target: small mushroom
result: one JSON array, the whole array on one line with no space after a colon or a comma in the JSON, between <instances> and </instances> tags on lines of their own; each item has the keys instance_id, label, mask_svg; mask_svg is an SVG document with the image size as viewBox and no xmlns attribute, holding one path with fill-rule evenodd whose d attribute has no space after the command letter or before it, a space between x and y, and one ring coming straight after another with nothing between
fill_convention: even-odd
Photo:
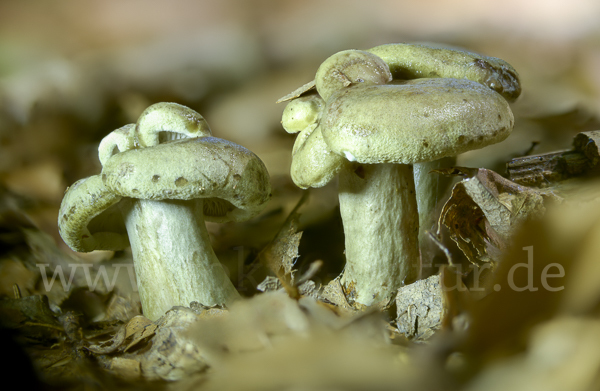
<instances>
[{"instance_id":1,"label":"small mushroom","mask_svg":"<svg viewBox=\"0 0 600 391\"><path fill-rule=\"evenodd\" d=\"M228 304L240 297L212 249L204 221L226 222L247 220L260 212L270 197L270 180L265 166L255 154L236 144L210 136L210 131L200 115L185 107L174 104L153 105L140 118L136 126L126 127L135 130L135 139L144 141L145 148L120 149L120 145L131 144L114 142L122 136L109 135L101 144L100 153L104 155L102 173L82 180L69 188L61 205L59 223L60 235L73 250L85 252L100 249L121 250L131 244L143 314L154 321L174 305L187 306L194 300L206 305ZM162 141L164 134L175 141ZM148 114L152 115L155 121L149 121ZM203 136L190 138L189 134ZM193 129L204 129L198 133Z\"/></svg>"},{"instance_id":2,"label":"small mushroom","mask_svg":"<svg viewBox=\"0 0 600 391\"><path fill-rule=\"evenodd\" d=\"M340 52L326 60L317 73L316 84L319 94L321 85L326 86L326 100L318 123L302 130L295 143L291 171L292 179L302 188L323 186L339 173L339 197L346 241L346 265L341 281L349 298L362 305L386 305L400 286L416 279L419 273L418 224L419 220L412 165L444 158L501 141L509 135L513 126L513 115L505 99L491 89L475 81L450 78L428 78L388 83L385 78L375 76L389 74L387 63L380 61L372 62L365 72L375 74L371 77L353 78L331 64L343 64L348 52ZM343 78L338 75L343 73L350 82L331 90L328 78ZM365 64L372 60L373 54L352 50L353 58L362 56ZM330 69L324 75L321 68Z\"/></svg>"}]
</instances>

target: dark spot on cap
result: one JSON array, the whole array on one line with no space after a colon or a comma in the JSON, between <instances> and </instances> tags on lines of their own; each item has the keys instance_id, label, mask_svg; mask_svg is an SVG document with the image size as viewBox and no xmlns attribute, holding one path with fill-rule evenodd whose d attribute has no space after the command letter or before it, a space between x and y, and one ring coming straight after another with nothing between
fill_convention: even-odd
<instances>
[{"instance_id":1,"label":"dark spot on cap","mask_svg":"<svg viewBox=\"0 0 600 391\"><path fill-rule=\"evenodd\" d=\"M500 114L498 114L498 119L501 120L502 118Z\"/></svg>"},{"instance_id":2,"label":"dark spot on cap","mask_svg":"<svg viewBox=\"0 0 600 391\"><path fill-rule=\"evenodd\" d=\"M425 139L423 142L423 147L427 148L429 145L427 141Z\"/></svg>"},{"instance_id":3,"label":"dark spot on cap","mask_svg":"<svg viewBox=\"0 0 600 391\"><path fill-rule=\"evenodd\" d=\"M429 117L429 113L424 113L423 116L424 117L426 118Z\"/></svg>"},{"instance_id":4,"label":"dark spot on cap","mask_svg":"<svg viewBox=\"0 0 600 391\"><path fill-rule=\"evenodd\" d=\"M493 68L492 67L487 61L486 61L482 59L478 59L475 61L475 65L482 69L488 70Z\"/></svg>"},{"instance_id":5,"label":"dark spot on cap","mask_svg":"<svg viewBox=\"0 0 600 391\"><path fill-rule=\"evenodd\" d=\"M139 192L140 191L136 188L134 188L130 191L133 193L138 194Z\"/></svg>"},{"instance_id":6,"label":"dark spot on cap","mask_svg":"<svg viewBox=\"0 0 600 391\"><path fill-rule=\"evenodd\" d=\"M188 182L188 180L183 177L180 177L175 180L175 185L178 187L185 186Z\"/></svg>"},{"instance_id":7,"label":"dark spot on cap","mask_svg":"<svg viewBox=\"0 0 600 391\"><path fill-rule=\"evenodd\" d=\"M460 143L464 142L465 138L465 136L464 135L460 135L458 138L458 142Z\"/></svg>"},{"instance_id":8,"label":"dark spot on cap","mask_svg":"<svg viewBox=\"0 0 600 391\"><path fill-rule=\"evenodd\" d=\"M233 180L234 179L239 181L241 179L241 175L237 174L234 174L233 176Z\"/></svg>"},{"instance_id":9,"label":"dark spot on cap","mask_svg":"<svg viewBox=\"0 0 600 391\"><path fill-rule=\"evenodd\" d=\"M158 175L154 175L151 180L153 180L151 181L155 183L158 182L160 180L160 176Z\"/></svg>"}]
</instances>

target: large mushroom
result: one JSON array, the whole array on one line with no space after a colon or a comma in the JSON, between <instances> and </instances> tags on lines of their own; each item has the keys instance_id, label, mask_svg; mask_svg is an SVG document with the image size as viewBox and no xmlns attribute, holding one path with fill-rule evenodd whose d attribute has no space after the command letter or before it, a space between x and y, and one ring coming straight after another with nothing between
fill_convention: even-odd
<instances>
[{"instance_id":1,"label":"large mushroom","mask_svg":"<svg viewBox=\"0 0 600 391\"><path fill-rule=\"evenodd\" d=\"M513 115L505 99L492 89L476 81L452 78L427 78L391 82L391 73L387 63L371 53L353 50L338 53L327 59L317 71L316 86L319 95L304 96L289 103L285 110L282 123L290 133L300 130L288 124L299 122L294 113L302 114L307 102L320 109L311 125L301 130L294 146L291 174L295 183L302 188L323 186L339 173L339 197L346 242L346 265L341 281L348 298L361 305L386 305L399 287L416 279L419 273L418 224L419 220L412 165L436 160L502 141L510 134L513 126Z\"/></svg>"},{"instance_id":2,"label":"large mushroom","mask_svg":"<svg viewBox=\"0 0 600 391\"><path fill-rule=\"evenodd\" d=\"M138 287L144 315L155 320L174 305L188 306L193 300L208 305L222 304L227 305L240 297L212 249L204 221L244 221L259 213L270 198L270 180L265 166L255 154L236 144L210 136L210 130L201 116L189 108L172 103L161 103L150 107L142 114L137 124L118 129L105 138L99 147L103 173L79 181L69 188L62 202L59 217L59 227L61 235L67 244L76 251L86 252L98 249L120 250L131 244Z\"/></svg>"}]
</instances>

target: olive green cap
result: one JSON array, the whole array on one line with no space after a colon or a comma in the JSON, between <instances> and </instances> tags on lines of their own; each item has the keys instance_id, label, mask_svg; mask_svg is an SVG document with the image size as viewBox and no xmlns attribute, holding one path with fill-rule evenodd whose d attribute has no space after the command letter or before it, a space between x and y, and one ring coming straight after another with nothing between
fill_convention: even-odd
<instances>
[{"instance_id":1,"label":"olive green cap","mask_svg":"<svg viewBox=\"0 0 600 391\"><path fill-rule=\"evenodd\" d=\"M95 175L76 182L68 188L62 201L59 213L58 225L60 235L68 246L75 251L82 252L89 252L95 250L121 250L129 246L128 236L120 212L116 205L122 198L105 187L100 175Z\"/></svg>"},{"instance_id":2,"label":"olive green cap","mask_svg":"<svg viewBox=\"0 0 600 391\"><path fill-rule=\"evenodd\" d=\"M140 116L136 125L136 133L140 146L147 147L158 145L160 143L180 138L194 138L211 136L211 131L208 124L202 115L187 107L176 103L166 102L161 102L149 106Z\"/></svg>"},{"instance_id":3,"label":"olive green cap","mask_svg":"<svg viewBox=\"0 0 600 391\"><path fill-rule=\"evenodd\" d=\"M382 59L389 67L395 79L401 80L421 78L452 78L472 80L487 86L500 94L509 101L515 100L521 94L521 88L518 73L510 64L500 58L485 56L469 51L456 48L439 47L431 45L421 44L398 43L396 44L387 44L368 49L367 52L374 54Z\"/></svg>"},{"instance_id":4,"label":"olive green cap","mask_svg":"<svg viewBox=\"0 0 600 391\"><path fill-rule=\"evenodd\" d=\"M259 213L269 199L271 190L269 175L263 163L254 153L239 145L222 139L211 137L203 137L172 141L147 148L133 149L112 156L103 167L102 178L107 188L118 196L149 200L164 200L168 199L189 200L199 198L204 198L205 220L218 222L246 220Z\"/></svg>"},{"instance_id":5,"label":"olive green cap","mask_svg":"<svg viewBox=\"0 0 600 391\"><path fill-rule=\"evenodd\" d=\"M98 151L99 153L99 160L103 166L109 158L115 154L121 152L131 149L135 147L135 124L129 124L113 131L102 139L99 145Z\"/></svg>"},{"instance_id":6,"label":"olive green cap","mask_svg":"<svg viewBox=\"0 0 600 391\"><path fill-rule=\"evenodd\" d=\"M288 103L282 115L282 127L289 133L296 133L301 131L311 125L316 124L319 120L324 108L324 101L318 94L311 94L294 99Z\"/></svg>"},{"instance_id":7,"label":"olive green cap","mask_svg":"<svg viewBox=\"0 0 600 391\"><path fill-rule=\"evenodd\" d=\"M430 79L417 79L393 84L350 87L337 92L328 101L320 123L324 140L330 150L352 161L363 163L397 163L410 164L429 161L458 154L502 141L511 133L514 121L513 115L505 99L497 93L479 83L467 79L434 78Z\"/></svg>"},{"instance_id":8,"label":"olive green cap","mask_svg":"<svg viewBox=\"0 0 600 391\"><path fill-rule=\"evenodd\" d=\"M371 85L369 84L384 84L392 80L392 76L389 67L382 59L375 55L364 51L356 50L346 50L337 53L331 56L324 61L318 69L315 78L316 87L319 94L326 102L334 92L355 84Z\"/></svg>"},{"instance_id":9,"label":"olive green cap","mask_svg":"<svg viewBox=\"0 0 600 391\"><path fill-rule=\"evenodd\" d=\"M324 141L320 126L313 126L302 131L298 136L295 143L291 167L291 175L292 179L297 186L305 189L311 187L317 188L325 185L331 181L348 162L343 157L332 152Z\"/></svg>"}]
</instances>

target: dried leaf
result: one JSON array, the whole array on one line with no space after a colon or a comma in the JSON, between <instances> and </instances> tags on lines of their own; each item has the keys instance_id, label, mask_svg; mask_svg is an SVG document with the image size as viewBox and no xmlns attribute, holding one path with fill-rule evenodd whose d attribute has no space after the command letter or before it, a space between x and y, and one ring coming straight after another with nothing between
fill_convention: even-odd
<instances>
[{"instance_id":1,"label":"dried leaf","mask_svg":"<svg viewBox=\"0 0 600 391\"><path fill-rule=\"evenodd\" d=\"M538 190L519 185L504 178L491 170L483 169L469 169L457 167L449 170L437 170L438 173L467 176L467 178L455 185L450 198L443 207L438 225L438 236L443 223L450 231L450 235L470 262L477 265L481 262L492 262L497 261L498 250L505 249L514 231L522 222L531 217L541 215L545 212L544 201L547 198L559 199L551 193Z\"/></svg>"},{"instance_id":2,"label":"dried leaf","mask_svg":"<svg viewBox=\"0 0 600 391\"><path fill-rule=\"evenodd\" d=\"M0 323L3 327L15 329L19 328L32 326L44 328L50 330L64 331L61 325L58 321L55 313L50 310L48 298L45 296L34 295L15 299L8 299L0 300Z\"/></svg>"},{"instance_id":3,"label":"dried leaf","mask_svg":"<svg viewBox=\"0 0 600 391\"><path fill-rule=\"evenodd\" d=\"M276 277L272 276L268 276L257 286L257 290L261 291L262 292L269 292L276 291L282 288L282 286L281 281Z\"/></svg>"},{"instance_id":4,"label":"dried leaf","mask_svg":"<svg viewBox=\"0 0 600 391\"><path fill-rule=\"evenodd\" d=\"M122 350L126 351L140 342L153 336L157 330L158 326L148 319L143 316L139 315L131 319L131 320L126 326L126 339L131 338L131 342Z\"/></svg>"},{"instance_id":5,"label":"dried leaf","mask_svg":"<svg viewBox=\"0 0 600 391\"><path fill-rule=\"evenodd\" d=\"M207 306L194 301L190 303L190 308L197 314L198 314L201 319L205 319L210 318L222 316L228 312L222 305Z\"/></svg>"},{"instance_id":6,"label":"dried leaf","mask_svg":"<svg viewBox=\"0 0 600 391\"><path fill-rule=\"evenodd\" d=\"M302 232L297 232L298 220L300 216L298 209L303 205L309 193L305 193L298 202L273 240L261 252L258 256L259 262L270 270L275 274L290 297L299 298L300 294L297 287L294 282L294 273L293 266L298 256L298 247L302 236Z\"/></svg>"},{"instance_id":7,"label":"dried leaf","mask_svg":"<svg viewBox=\"0 0 600 391\"><path fill-rule=\"evenodd\" d=\"M172 307L165 315L155 322L156 329L152 330L155 334L152 338L152 343L149 350L145 350L125 357L134 358L140 362L143 376L150 379L178 380L186 376L202 371L206 367L206 363L198 347L191 343L187 335L188 329L198 322L201 317L188 307Z\"/></svg>"},{"instance_id":8,"label":"dried leaf","mask_svg":"<svg viewBox=\"0 0 600 391\"><path fill-rule=\"evenodd\" d=\"M88 346L87 349L96 354L104 354L113 353L117 351L126 351L140 342L153 336L158 326L143 316L139 315L134 317L126 324L121 327L110 340Z\"/></svg>"},{"instance_id":9,"label":"dried leaf","mask_svg":"<svg viewBox=\"0 0 600 391\"><path fill-rule=\"evenodd\" d=\"M119 357L115 357L110 363L109 369L113 372L119 376L129 380L137 379L141 377L141 365L137 360Z\"/></svg>"},{"instance_id":10,"label":"dried leaf","mask_svg":"<svg viewBox=\"0 0 600 391\"><path fill-rule=\"evenodd\" d=\"M405 337L411 340L427 340L441 327L446 311L444 301L443 287L440 275L434 275L424 280L420 280L416 282L400 288L396 297L397 319L398 332L405 335Z\"/></svg>"},{"instance_id":11,"label":"dried leaf","mask_svg":"<svg viewBox=\"0 0 600 391\"><path fill-rule=\"evenodd\" d=\"M363 311L367 309L367 307L352 300L349 300L353 293L354 284L350 284L347 289L340 283L341 276L338 276L321 289L318 294L317 298L324 302L333 304L344 312L354 313L358 311Z\"/></svg>"},{"instance_id":12,"label":"dried leaf","mask_svg":"<svg viewBox=\"0 0 600 391\"><path fill-rule=\"evenodd\" d=\"M123 325L117 332L110 340L101 343L88 346L87 349L94 353L99 354L106 354L115 352L123 343L125 341L126 329Z\"/></svg>"},{"instance_id":13,"label":"dried leaf","mask_svg":"<svg viewBox=\"0 0 600 391\"><path fill-rule=\"evenodd\" d=\"M309 82L298 88L292 92L277 100L276 104L291 100L299 97L303 94L315 88L315 80L313 80Z\"/></svg>"}]
</instances>

